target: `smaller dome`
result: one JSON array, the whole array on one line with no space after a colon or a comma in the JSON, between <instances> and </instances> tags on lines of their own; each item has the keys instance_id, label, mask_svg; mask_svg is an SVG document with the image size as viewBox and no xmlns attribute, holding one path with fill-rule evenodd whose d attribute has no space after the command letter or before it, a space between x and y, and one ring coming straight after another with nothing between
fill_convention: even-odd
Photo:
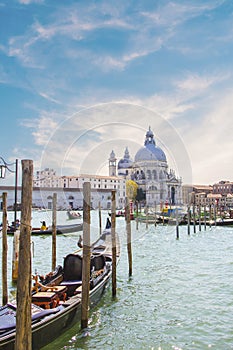
<instances>
[{"instance_id":1,"label":"smaller dome","mask_svg":"<svg viewBox=\"0 0 233 350\"><path fill-rule=\"evenodd\" d=\"M118 169L122 169L131 168L133 164L133 162L130 157L129 152L127 147L126 147L124 156L118 163Z\"/></svg>"},{"instance_id":2,"label":"smaller dome","mask_svg":"<svg viewBox=\"0 0 233 350\"><path fill-rule=\"evenodd\" d=\"M113 152L111 152L109 160L116 160L115 154L113 150L111 151Z\"/></svg>"}]
</instances>

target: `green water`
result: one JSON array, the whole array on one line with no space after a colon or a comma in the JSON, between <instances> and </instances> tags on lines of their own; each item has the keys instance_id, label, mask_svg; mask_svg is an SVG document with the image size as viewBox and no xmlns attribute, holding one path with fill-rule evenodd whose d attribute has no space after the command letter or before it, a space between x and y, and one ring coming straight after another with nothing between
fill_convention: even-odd
<instances>
[{"instance_id":1,"label":"green water","mask_svg":"<svg viewBox=\"0 0 233 350\"><path fill-rule=\"evenodd\" d=\"M180 239L177 241L175 227L149 225L148 229L142 223L136 231L136 222L132 223L133 276L129 279L126 241L125 220L120 217L117 221L117 229L121 242L121 257L117 270L117 297L113 300L111 294L111 287L107 290L98 306L90 312L89 328L87 333L83 334L78 324L44 349L48 350L55 349L138 349L177 350L181 349L196 350L212 349L221 350L233 349L233 326L232 322L233 306L233 228L214 227L201 230L194 234L192 226L190 236L187 235L187 227L180 227ZM46 272L50 263L51 237L33 237L35 254L33 261L33 268L37 267L39 272ZM58 263L67 252L76 249L77 234L58 236ZM98 212L92 212L92 236L98 235ZM65 220L65 213L59 213L61 222ZM107 214L103 212L103 221Z\"/></svg>"}]
</instances>

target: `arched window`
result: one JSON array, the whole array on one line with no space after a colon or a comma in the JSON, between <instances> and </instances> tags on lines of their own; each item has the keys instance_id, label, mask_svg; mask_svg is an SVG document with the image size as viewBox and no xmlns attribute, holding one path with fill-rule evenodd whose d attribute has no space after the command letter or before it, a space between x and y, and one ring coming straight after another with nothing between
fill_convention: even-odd
<instances>
[{"instance_id":1,"label":"arched window","mask_svg":"<svg viewBox=\"0 0 233 350\"><path fill-rule=\"evenodd\" d=\"M175 203L175 187L171 187L171 204L174 205Z\"/></svg>"},{"instance_id":2,"label":"arched window","mask_svg":"<svg viewBox=\"0 0 233 350\"><path fill-rule=\"evenodd\" d=\"M157 171L155 170L153 170L152 174L153 172L153 179L156 180L158 179L157 175Z\"/></svg>"},{"instance_id":3,"label":"arched window","mask_svg":"<svg viewBox=\"0 0 233 350\"><path fill-rule=\"evenodd\" d=\"M159 178L160 180L164 178L164 175L162 169L159 174Z\"/></svg>"},{"instance_id":4,"label":"arched window","mask_svg":"<svg viewBox=\"0 0 233 350\"><path fill-rule=\"evenodd\" d=\"M151 170L147 170L147 179L150 180L151 180Z\"/></svg>"}]
</instances>

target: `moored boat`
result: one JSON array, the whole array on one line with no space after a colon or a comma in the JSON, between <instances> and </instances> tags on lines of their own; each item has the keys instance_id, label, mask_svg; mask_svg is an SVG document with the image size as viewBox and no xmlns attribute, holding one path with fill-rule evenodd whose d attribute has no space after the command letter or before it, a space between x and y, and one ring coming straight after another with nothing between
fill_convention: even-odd
<instances>
[{"instance_id":1,"label":"moored boat","mask_svg":"<svg viewBox=\"0 0 233 350\"><path fill-rule=\"evenodd\" d=\"M81 219L82 217L82 215L77 211L73 210L69 210L68 209L67 214L69 220L76 219Z\"/></svg>"},{"instance_id":2,"label":"moored boat","mask_svg":"<svg viewBox=\"0 0 233 350\"><path fill-rule=\"evenodd\" d=\"M33 288L32 299L32 346L33 350L37 350L50 343L81 319L81 304L82 282L82 255L79 251L67 255L64 259L63 267L60 266L55 273L50 273L44 278L37 278ZM90 306L96 304L100 299L109 282L112 272L112 248L111 229L106 229L97 241L91 246L91 265L90 288ZM0 307L0 348L4 350L13 350L15 341L16 329L16 306L14 302ZM117 243L117 255L119 258L119 243Z\"/></svg>"},{"instance_id":3,"label":"moored boat","mask_svg":"<svg viewBox=\"0 0 233 350\"><path fill-rule=\"evenodd\" d=\"M57 225L56 228L56 233L59 234L65 234L82 231L83 229L83 223L78 223L80 224L61 225ZM52 227L50 226L45 230L41 230L40 228L36 228L32 229L31 234L34 235L41 235L52 234Z\"/></svg>"},{"instance_id":4,"label":"moored boat","mask_svg":"<svg viewBox=\"0 0 233 350\"><path fill-rule=\"evenodd\" d=\"M121 210L117 210L115 214L116 217L125 217L125 211ZM111 218L111 212L110 212L108 214Z\"/></svg>"},{"instance_id":5,"label":"moored boat","mask_svg":"<svg viewBox=\"0 0 233 350\"><path fill-rule=\"evenodd\" d=\"M57 225L56 228L56 234L67 234L82 231L83 229L83 223L78 223L80 224L61 225ZM41 228L32 228L31 234L34 235L51 235L52 233L52 227L50 226L45 230L41 230ZM8 236L9 235L13 235L15 231L14 230L14 229L10 227L7 231Z\"/></svg>"}]
</instances>

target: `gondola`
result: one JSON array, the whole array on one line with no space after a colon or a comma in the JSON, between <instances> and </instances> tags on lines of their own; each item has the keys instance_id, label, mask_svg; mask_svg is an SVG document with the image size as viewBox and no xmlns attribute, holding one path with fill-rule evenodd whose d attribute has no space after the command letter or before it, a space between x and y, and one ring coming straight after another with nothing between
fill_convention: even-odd
<instances>
[{"instance_id":1,"label":"gondola","mask_svg":"<svg viewBox=\"0 0 233 350\"><path fill-rule=\"evenodd\" d=\"M57 225L56 228L56 234L67 234L75 232L78 232L83 230L83 223L78 223L80 224L61 225ZM42 230L39 228L32 228L31 234L34 235L51 235L52 233L52 228L50 225L46 230ZM14 227L9 227L7 230L7 234L10 235L14 235L15 229L14 231Z\"/></svg>"},{"instance_id":2,"label":"gondola","mask_svg":"<svg viewBox=\"0 0 233 350\"><path fill-rule=\"evenodd\" d=\"M57 225L56 228L56 233L59 234L64 234L69 233L78 232L83 230L83 224L81 223L77 224L65 225ZM34 235L41 235L52 234L52 228L51 226L46 229L48 230L42 230L38 228L38 229L36 228L32 229L31 234Z\"/></svg>"},{"instance_id":3,"label":"gondola","mask_svg":"<svg viewBox=\"0 0 233 350\"><path fill-rule=\"evenodd\" d=\"M82 282L82 255L79 251L67 255L64 259L63 267L59 265L54 272L49 274L43 278L36 275L36 282L34 283L32 295L32 346L33 350L37 350L52 342L64 332L75 324L81 320L81 304ZM90 290L90 306L95 305L100 299L105 289L109 283L112 273L112 246L111 229L105 229L101 236L91 247L91 267ZM16 324L16 306L14 302L0 307L0 349L5 350L14 350ZM119 241L117 237L117 258L119 258Z\"/></svg>"}]
</instances>

